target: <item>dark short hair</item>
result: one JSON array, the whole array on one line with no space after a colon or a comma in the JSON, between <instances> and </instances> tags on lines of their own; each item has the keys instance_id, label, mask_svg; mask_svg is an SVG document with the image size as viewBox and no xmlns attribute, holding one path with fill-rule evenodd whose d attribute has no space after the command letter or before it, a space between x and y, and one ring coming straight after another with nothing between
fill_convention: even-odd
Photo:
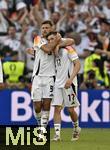
<instances>
[{"instance_id":1,"label":"dark short hair","mask_svg":"<svg viewBox=\"0 0 110 150\"><path fill-rule=\"evenodd\" d=\"M53 26L53 24L51 20L46 20L42 22L42 25L46 24L50 24L48 25Z\"/></svg>"},{"instance_id":2,"label":"dark short hair","mask_svg":"<svg viewBox=\"0 0 110 150\"><path fill-rule=\"evenodd\" d=\"M47 39L50 35L55 35L59 32L55 31L51 31L53 32L49 32L46 36Z\"/></svg>"}]
</instances>

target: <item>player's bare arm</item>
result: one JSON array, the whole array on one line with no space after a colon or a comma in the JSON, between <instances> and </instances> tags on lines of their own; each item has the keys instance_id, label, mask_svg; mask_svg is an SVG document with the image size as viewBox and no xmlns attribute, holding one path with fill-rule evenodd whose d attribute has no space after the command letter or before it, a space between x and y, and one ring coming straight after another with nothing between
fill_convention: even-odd
<instances>
[{"instance_id":1,"label":"player's bare arm","mask_svg":"<svg viewBox=\"0 0 110 150\"><path fill-rule=\"evenodd\" d=\"M43 51L44 49L44 51L49 53L52 52L56 55L57 55L60 48L63 47L69 46L74 44L74 40L69 38L65 39L62 39L61 35L59 33L55 32L50 32L47 36L48 44L46 44L41 47ZM51 44L51 48L50 46Z\"/></svg>"},{"instance_id":2,"label":"player's bare arm","mask_svg":"<svg viewBox=\"0 0 110 150\"><path fill-rule=\"evenodd\" d=\"M60 43L58 44L54 50L55 57L56 56L58 55L58 51L61 50L59 49L67 46L70 46L74 44L75 44L74 40L70 38L66 38L65 40L61 39Z\"/></svg>"},{"instance_id":3,"label":"player's bare arm","mask_svg":"<svg viewBox=\"0 0 110 150\"><path fill-rule=\"evenodd\" d=\"M101 49L96 49L95 53L103 55L102 54L108 55L106 56L110 57L110 52L109 51L99 50Z\"/></svg>"},{"instance_id":4,"label":"player's bare arm","mask_svg":"<svg viewBox=\"0 0 110 150\"><path fill-rule=\"evenodd\" d=\"M56 40L53 41L55 42L48 42L48 43L41 46L41 48L44 52L49 53L54 51L56 47L59 43L61 40L61 35L58 33L56 36Z\"/></svg>"},{"instance_id":5,"label":"player's bare arm","mask_svg":"<svg viewBox=\"0 0 110 150\"><path fill-rule=\"evenodd\" d=\"M74 40L70 38L66 38L65 40L61 39L61 42L59 44L59 48L64 48L62 47L70 46L76 43L75 42Z\"/></svg>"},{"instance_id":6,"label":"player's bare arm","mask_svg":"<svg viewBox=\"0 0 110 150\"><path fill-rule=\"evenodd\" d=\"M60 49L60 45L58 44L54 50L54 55L57 56L58 56L58 53Z\"/></svg>"},{"instance_id":7,"label":"player's bare arm","mask_svg":"<svg viewBox=\"0 0 110 150\"><path fill-rule=\"evenodd\" d=\"M68 89L71 85L73 80L78 73L80 69L81 66L80 63L79 59L77 59L73 61L74 64L72 74L71 73L70 78L66 81L65 88Z\"/></svg>"},{"instance_id":8,"label":"player's bare arm","mask_svg":"<svg viewBox=\"0 0 110 150\"><path fill-rule=\"evenodd\" d=\"M58 51L58 46L60 48L72 45L75 43L73 39L69 38L65 38L67 39L63 40L60 34L58 33L57 32L56 38L57 39L53 41L55 42L52 42L48 43L44 45L43 44L41 48L44 52L49 53L53 51L55 51L56 48L56 46Z\"/></svg>"},{"instance_id":9,"label":"player's bare arm","mask_svg":"<svg viewBox=\"0 0 110 150\"><path fill-rule=\"evenodd\" d=\"M54 43L49 43L41 46L41 48L45 53L49 53L53 51L56 47L58 43L56 40Z\"/></svg>"}]
</instances>

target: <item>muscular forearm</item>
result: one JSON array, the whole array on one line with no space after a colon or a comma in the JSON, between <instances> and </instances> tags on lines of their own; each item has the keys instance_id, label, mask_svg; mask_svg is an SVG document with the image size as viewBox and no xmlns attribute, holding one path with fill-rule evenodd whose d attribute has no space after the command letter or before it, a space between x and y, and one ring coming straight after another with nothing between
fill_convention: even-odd
<instances>
[{"instance_id":1,"label":"muscular forearm","mask_svg":"<svg viewBox=\"0 0 110 150\"><path fill-rule=\"evenodd\" d=\"M68 46L75 44L74 40L70 38L65 39L67 40L62 40L59 44L59 46L60 48Z\"/></svg>"},{"instance_id":2,"label":"muscular forearm","mask_svg":"<svg viewBox=\"0 0 110 150\"><path fill-rule=\"evenodd\" d=\"M54 51L54 50L58 44L58 42L56 41L53 43L54 42L46 44L41 46L41 48L44 52L49 53L53 51Z\"/></svg>"},{"instance_id":3,"label":"muscular forearm","mask_svg":"<svg viewBox=\"0 0 110 150\"><path fill-rule=\"evenodd\" d=\"M78 73L80 69L81 66L80 63L79 59L78 59L74 61L74 65L72 73L70 77L71 81L73 81L73 80Z\"/></svg>"}]
</instances>

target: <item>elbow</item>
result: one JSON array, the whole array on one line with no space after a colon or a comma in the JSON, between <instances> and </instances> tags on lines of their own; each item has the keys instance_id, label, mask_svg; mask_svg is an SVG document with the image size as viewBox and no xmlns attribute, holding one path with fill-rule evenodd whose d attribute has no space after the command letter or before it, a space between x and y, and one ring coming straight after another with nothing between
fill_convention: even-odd
<instances>
[{"instance_id":1,"label":"elbow","mask_svg":"<svg viewBox=\"0 0 110 150\"><path fill-rule=\"evenodd\" d=\"M66 44L63 45L67 46L70 46L75 44L74 40L70 38L69 38L65 41L67 42L63 42Z\"/></svg>"},{"instance_id":2,"label":"elbow","mask_svg":"<svg viewBox=\"0 0 110 150\"><path fill-rule=\"evenodd\" d=\"M70 45L74 45L75 43L76 42L72 39L70 39Z\"/></svg>"},{"instance_id":3,"label":"elbow","mask_svg":"<svg viewBox=\"0 0 110 150\"><path fill-rule=\"evenodd\" d=\"M73 39L69 38L67 41L67 44L68 46L76 44L75 43L75 41Z\"/></svg>"}]
</instances>

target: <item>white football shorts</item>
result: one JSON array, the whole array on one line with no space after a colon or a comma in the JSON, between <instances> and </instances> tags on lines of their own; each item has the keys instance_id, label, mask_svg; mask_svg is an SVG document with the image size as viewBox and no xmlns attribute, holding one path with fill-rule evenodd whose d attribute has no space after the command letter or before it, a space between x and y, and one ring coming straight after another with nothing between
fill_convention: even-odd
<instances>
[{"instance_id":1,"label":"white football shorts","mask_svg":"<svg viewBox=\"0 0 110 150\"><path fill-rule=\"evenodd\" d=\"M76 86L72 87L71 85L71 87L67 89L63 88L59 88L55 86L54 93L54 97L52 101L52 106L58 106L73 107L78 107L80 104L77 97L77 87Z\"/></svg>"},{"instance_id":2,"label":"white football shorts","mask_svg":"<svg viewBox=\"0 0 110 150\"><path fill-rule=\"evenodd\" d=\"M53 94L54 82L54 77L53 76L49 77L43 76L44 77L40 76L35 76L33 79L32 83L31 98L33 101L41 101L43 99L48 98L52 99L53 98Z\"/></svg>"}]
</instances>

